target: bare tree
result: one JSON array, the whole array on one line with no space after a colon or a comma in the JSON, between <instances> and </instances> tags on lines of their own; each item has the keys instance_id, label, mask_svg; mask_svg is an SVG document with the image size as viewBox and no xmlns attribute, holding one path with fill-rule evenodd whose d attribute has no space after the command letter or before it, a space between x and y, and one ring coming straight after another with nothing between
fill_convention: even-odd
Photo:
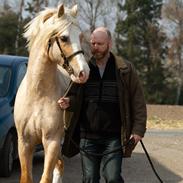
<instances>
[{"instance_id":1,"label":"bare tree","mask_svg":"<svg viewBox=\"0 0 183 183\"><path fill-rule=\"evenodd\" d=\"M83 24L90 29L90 31L94 30L96 28L97 24L103 25L107 25L107 17L110 18L112 12L113 14L117 12L113 11L114 12L110 11L116 6L115 1L105 0L106 1L100 0L88 0L84 1L80 1L78 2L80 10L80 18Z\"/></svg>"},{"instance_id":2,"label":"bare tree","mask_svg":"<svg viewBox=\"0 0 183 183\"><path fill-rule=\"evenodd\" d=\"M48 0L44 0L45 7L48 7L49 3L49 1Z\"/></svg>"},{"instance_id":3,"label":"bare tree","mask_svg":"<svg viewBox=\"0 0 183 183\"><path fill-rule=\"evenodd\" d=\"M181 0L169 0L166 4L165 2L162 12L163 17L169 20L172 25L174 25L174 29L171 29L174 31L169 41L170 48L169 49L169 58L171 61L171 67L175 76L177 83L177 92L176 97L175 104L179 104L179 103L181 92L183 85L183 1Z\"/></svg>"}]
</instances>

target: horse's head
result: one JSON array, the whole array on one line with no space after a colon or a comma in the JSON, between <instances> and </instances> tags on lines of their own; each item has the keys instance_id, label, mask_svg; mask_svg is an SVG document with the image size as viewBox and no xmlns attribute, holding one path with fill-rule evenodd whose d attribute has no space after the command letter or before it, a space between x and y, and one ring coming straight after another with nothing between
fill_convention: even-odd
<instances>
[{"instance_id":1,"label":"horse's head","mask_svg":"<svg viewBox=\"0 0 183 183\"><path fill-rule=\"evenodd\" d=\"M47 9L40 13L32 22L28 24L28 28L24 35L28 38L29 44L29 51L35 47L39 49L40 42L44 42L44 55L46 55L50 61L57 63L63 67L69 74L71 78L74 82L83 83L88 79L89 73L89 68L81 49L80 42L80 36L81 32L76 18L77 12L77 5L76 5L70 9L64 7L64 5L60 5L57 9Z\"/></svg>"}]
</instances>

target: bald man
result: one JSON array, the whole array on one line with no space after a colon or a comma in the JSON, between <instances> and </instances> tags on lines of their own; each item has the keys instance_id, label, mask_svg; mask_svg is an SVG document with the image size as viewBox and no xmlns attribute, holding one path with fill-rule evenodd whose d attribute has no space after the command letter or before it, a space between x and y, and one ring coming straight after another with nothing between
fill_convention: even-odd
<instances>
[{"instance_id":1,"label":"bald man","mask_svg":"<svg viewBox=\"0 0 183 183\"><path fill-rule=\"evenodd\" d=\"M115 55L111 52L112 44L111 32L105 27L99 27L92 32L90 41L92 57L89 62L90 72L88 81L83 85L74 84L68 96L60 98L58 102L61 108L73 112L73 116L71 120L70 125L66 131L65 140L63 146L63 154L68 157L72 157L80 151L83 176L82 183L99 183L101 175L100 172L107 183L123 183L124 181L121 174L122 160L126 152L130 155L134 147L144 136L146 128L146 106L142 88L134 67L131 63ZM132 148L127 148L130 147L128 142L132 142ZM77 146L76 143L80 144L80 150Z\"/></svg>"}]
</instances>

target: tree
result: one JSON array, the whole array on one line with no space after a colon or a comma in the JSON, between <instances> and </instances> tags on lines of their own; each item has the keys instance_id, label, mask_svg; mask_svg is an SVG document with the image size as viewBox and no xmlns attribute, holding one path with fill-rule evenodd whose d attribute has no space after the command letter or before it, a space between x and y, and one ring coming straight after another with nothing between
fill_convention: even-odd
<instances>
[{"instance_id":1,"label":"tree","mask_svg":"<svg viewBox=\"0 0 183 183\"><path fill-rule=\"evenodd\" d=\"M112 22L108 20L115 14L116 1L106 0L105 1L101 0L97 0L93 1L94 0L88 0L84 1L80 0L79 3L79 7L80 11L79 13L82 24L89 28L90 31L92 31L99 25L103 25L109 28L110 28L111 24L110 26L109 22Z\"/></svg>"},{"instance_id":2,"label":"tree","mask_svg":"<svg viewBox=\"0 0 183 183\"><path fill-rule=\"evenodd\" d=\"M25 40L22 36L23 31L23 27L27 21L26 19L19 22L19 15L8 8L7 11L5 8L0 14L0 53L3 54L25 55L27 55L27 52L25 46Z\"/></svg>"},{"instance_id":3,"label":"tree","mask_svg":"<svg viewBox=\"0 0 183 183\"><path fill-rule=\"evenodd\" d=\"M12 11L7 11L6 14L2 15L1 14L0 21L0 52L4 54L15 54L15 41L17 33L17 25L18 19L17 15L13 12Z\"/></svg>"},{"instance_id":4,"label":"tree","mask_svg":"<svg viewBox=\"0 0 183 183\"><path fill-rule=\"evenodd\" d=\"M45 7L44 0L32 0L32 2L27 2L25 10L29 12L31 14L29 15L33 15L30 17L34 17L39 11L41 11L42 8Z\"/></svg>"},{"instance_id":5,"label":"tree","mask_svg":"<svg viewBox=\"0 0 183 183\"><path fill-rule=\"evenodd\" d=\"M15 45L16 53L18 53L19 43L21 30L22 20L23 22L22 14L24 6L24 0L20 0L20 2L19 9L17 15L18 13L18 25L17 30L18 28L17 32L18 31L16 36Z\"/></svg>"},{"instance_id":6,"label":"tree","mask_svg":"<svg viewBox=\"0 0 183 183\"><path fill-rule=\"evenodd\" d=\"M164 4L163 9L163 17L166 18L173 27L169 41L169 55L168 53L169 59L169 64L171 67L171 69L175 79L177 91L176 92L175 104L180 104L181 96L182 95L181 92L183 92L183 1L181 0L170 0L166 3Z\"/></svg>"},{"instance_id":7,"label":"tree","mask_svg":"<svg viewBox=\"0 0 183 183\"><path fill-rule=\"evenodd\" d=\"M126 13L124 17L118 16L118 20L116 26L116 45L117 53L127 59L134 63L141 78L143 82L146 98L149 103L165 103L165 98L163 97L164 91L166 88L165 78L165 74L163 64L166 54L166 45L165 47L166 36L160 29L158 19L160 18L161 12L162 0L127 0L122 3L118 3L119 11Z\"/></svg>"}]
</instances>

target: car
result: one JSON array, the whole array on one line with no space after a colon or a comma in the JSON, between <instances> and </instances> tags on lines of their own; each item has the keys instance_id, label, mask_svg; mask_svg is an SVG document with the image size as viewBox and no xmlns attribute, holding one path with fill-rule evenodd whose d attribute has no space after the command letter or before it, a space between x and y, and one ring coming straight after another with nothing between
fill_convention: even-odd
<instances>
[{"instance_id":1,"label":"car","mask_svg":"<svg viewBox=\"0 0 183 183\"><path fill-rule=\"evenodd\" d=\"M20 56L0 55L0 176L6 177L10 176L13 169L13 166L14 160L18 158L17 138L17 134L14 122L13 111L14 113L14 106L15 98L17 91L18 88L26 72L27 68L28 61L28 57Z\"/></svg>"}]
</instances>

